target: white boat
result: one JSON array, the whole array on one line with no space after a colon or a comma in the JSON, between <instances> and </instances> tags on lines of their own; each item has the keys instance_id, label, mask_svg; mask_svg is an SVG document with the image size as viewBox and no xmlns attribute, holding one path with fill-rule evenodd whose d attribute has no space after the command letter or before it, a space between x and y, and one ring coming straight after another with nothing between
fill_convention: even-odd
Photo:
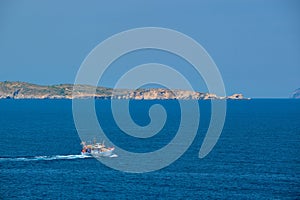
<instances>
[{"instance_id":1,"label":"white boat","mask_svg":"<svg viewBox=\"0 0 300 200\"><path fill-rule=\"evenodd\" d=\"M96 157L109 157L115 155L113 152L115 148L113 147L107 147L104 145L104 141L103 143L98 143L94 142L94 144L86 144L86 142L82 142L81 144L83 147L81 153L83 155L90 155Z\"/></svg>"}]
</instances>

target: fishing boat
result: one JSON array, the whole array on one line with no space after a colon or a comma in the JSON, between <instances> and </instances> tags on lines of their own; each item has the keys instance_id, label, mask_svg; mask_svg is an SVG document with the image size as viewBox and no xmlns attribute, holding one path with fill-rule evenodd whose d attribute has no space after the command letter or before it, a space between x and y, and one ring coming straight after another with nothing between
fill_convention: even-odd
<instances>
[{"instance_id":1,"label":"fishing boat","mask_svg":"<svg viewBox=\"0 0 300 200\"><path fill-rule=\"evenodd\" d=\"M82 142L81 145L82 145L82 149L81 154L84 155L90 155L96 157L110 157L114 156L113 152L115 148L113 147L106 147L104 144L104 142L100 143L93 142L95 143L91 144L87 144L86 142Z\"/></svg>"}]
</instances>

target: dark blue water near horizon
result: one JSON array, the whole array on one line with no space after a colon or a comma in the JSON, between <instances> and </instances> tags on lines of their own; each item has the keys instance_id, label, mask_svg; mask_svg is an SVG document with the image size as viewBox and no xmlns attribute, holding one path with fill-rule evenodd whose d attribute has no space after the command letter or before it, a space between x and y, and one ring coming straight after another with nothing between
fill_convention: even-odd
<instances>
[{"instance_id":1,"label":"dark blue water near horizon","mask_svg":"<svg viewBox=\"0 0 300 200\"><path fill-rule=\"evenodd\" d=\"M300 199L300 101L291 99L255 99L248 101L228 101L226 122L218 143L205 159L198 159L198 152L209 123L210 115L210 101L199 101L201 112L200 126L196 137L193 143L183 156L169 166L157 171L137 174L118 171L109 168L93 158L84 158L80 156L81 142L74 125L72 114L72 102L68 100L0 100L0 199L160 199L291 199ZM101 125L111 140L119 146L131 151L140 152L149 152L164 146L175 136L180 118L180 114L177 101L132 101L130 105L131 114L135 122L142 126L148 124L150 119L147 113L150 106L157 103L164 106L168 114L168 118L164 127L158 135L148 139L135 139L123 133L116 125L110 112L110 100L96 100L97 115Z\"/></svg>"}]
</instances>

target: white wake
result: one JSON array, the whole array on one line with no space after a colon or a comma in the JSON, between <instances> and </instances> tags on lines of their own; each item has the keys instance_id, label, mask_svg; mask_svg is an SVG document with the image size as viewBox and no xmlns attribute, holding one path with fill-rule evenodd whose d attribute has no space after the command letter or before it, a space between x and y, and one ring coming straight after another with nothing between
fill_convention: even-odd
<instances>
[{"instance_id":1,"label":"white wake","mask_svg":"<svg viewBox=\"0 0 300 200\"><path fill-rule=\"evenodd\" d=\"M48 161L53 160L68 160L79 159L92 158L92 156L86 155L55 155L53 156L42 156L24 157L0 157L0 162L7 161L40 161L44 160Z\"/></svg>"}]
</instances>

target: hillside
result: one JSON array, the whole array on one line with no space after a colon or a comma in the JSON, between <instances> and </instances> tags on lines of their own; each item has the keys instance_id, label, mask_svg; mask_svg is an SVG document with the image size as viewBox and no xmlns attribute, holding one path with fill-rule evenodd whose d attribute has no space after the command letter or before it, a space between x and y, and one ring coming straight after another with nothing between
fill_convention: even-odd
<instances>
[{"instance_id":1,"label":"hillside","mask_svg":"<svg viewBox=\"0 0 300 200\"><path fill-rule=\"evenodd\" d=\"M187 100L192 99L196 100L203 99L245 99L242 94L235 94L231 96L225 97L219 97L214 94L205 93L183 90L170 90L161 88L139 89L135 90L123 89L116 89L101 87L97 87L85 85L76 85L77 90L73 93L73 84L63 84L47 86L38 85L24 82L15 82L5 81L0 83L0 99L62 99L85 98L108 99L134 99L138 100L171 99L180 99ZM96 89L96 94L92 94L94 89Z\"/></svg>"}]
</instances>

